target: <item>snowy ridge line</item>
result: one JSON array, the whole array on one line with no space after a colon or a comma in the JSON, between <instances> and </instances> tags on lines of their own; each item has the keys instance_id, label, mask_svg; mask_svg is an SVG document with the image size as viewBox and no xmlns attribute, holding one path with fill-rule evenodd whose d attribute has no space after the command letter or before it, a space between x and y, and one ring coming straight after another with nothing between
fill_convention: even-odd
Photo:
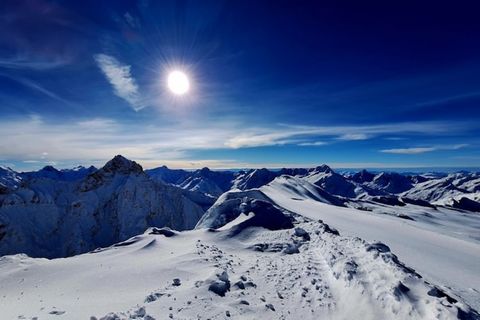
<instances>
[{"instance_id":1,"label":"snowy ridge line","mask_svg":"<svg viewBox=\"0 0 480 320\"><path fill-rule=\"evenodd\" d=\"M300 178L320 187L333 196L338 196L350 199L360 199L384 202L387 201L393 205L415 201L424 201L426 205L437 206L445 206L462 210L480 212L480 173L462 171L455 173L446 174L425 172L424 174L385 172L374 173L364 170L354 173L347 172L337 173L325 164L314 168L284 168L279 170L257 169L234 171L214 171L207 168L191 171L176 169L170 169L164 166L144 171L155 181L176 186L191 192L201 194L205 199L217 198L224 192L235 189L244 190L261 187L282 176L291 176ZM80 167L69 169L58 170L49 165L39 171L18 173L9 168L0 168L0 194L15 190L32 179L51 179L53 184L57 181L77 181L97 170L92 166L88 168ZM211 205L214 201L202 200Z\"/></svg>"}]
</instances>

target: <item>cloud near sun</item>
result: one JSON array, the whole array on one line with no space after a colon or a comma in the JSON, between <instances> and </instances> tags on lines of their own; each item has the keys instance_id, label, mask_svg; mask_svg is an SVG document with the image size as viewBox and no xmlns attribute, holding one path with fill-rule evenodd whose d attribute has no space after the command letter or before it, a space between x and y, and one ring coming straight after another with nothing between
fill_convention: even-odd
<instances>
[{"instance_id":1,"label":"cloud near sun","mask_svg":"<svg viewBox=\"0 0 480 320\"><path fill-rule=\"evenodd\" d=\"M104 54L96 54L94 58L98 66L112 86L116 95L125 100L136 112L142 109L146 106L142 101L139 91L139 87L131 74L131 66L122 64L114 57Z\"/></svg>"}]
</instances>

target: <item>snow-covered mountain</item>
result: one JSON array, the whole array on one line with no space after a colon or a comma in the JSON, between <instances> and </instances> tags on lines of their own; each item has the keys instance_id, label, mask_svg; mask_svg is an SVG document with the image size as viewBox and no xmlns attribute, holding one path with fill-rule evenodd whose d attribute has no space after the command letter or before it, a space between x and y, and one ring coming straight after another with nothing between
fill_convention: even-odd
<instances>
[{"instance_id":1,"label":"snow-covered mountain","mask_svg":"<svg viewBox=\"0 0 480 320\"><path fill-rule=\"evenodd\" d=\"M409 190L405 191L402 195L415 199L420 199L432 202L441 203L456 197L480 192L480 173L471 173L461 172L447 175L446 177L431 179L417 184Z\"/></svg>"},{"instance_id":2,"label":"snow-covered mountain","mask_svg":"<svg viewBox=\"0 0 480 320\"><path fill-rule=\"evenodd\" d=\"M0 257L0 304L4 318L73 319L229 319L357 319L480 319L480 315L470 305L478 296L475 264L480 261L480 243L466 241L441 233L433 233L424 225L415 222L399 223L400 219L328 204L320 196L318 187L296 177L282 176L260 189L228 192L220 197L209 213L210 218L202 219L196 230L179 232L168 229L150 228L146 232L112 246L74 257L50 260L30 258L24 255ZM369 236L367 240L359 238L360 234Z\"/></svg>"},{"instance_id":3,"label":"snow-covered mountain","mask_svg":"<svg viewBox=\"0 0 480 320\"><path fill-rule=\"evenodd\" d=\"M142 171L141 165L117 155L102 168L77 181L63 180L55 180L42 176L30 179L22 184L17 190L0 196L0 223L1 229L0 254L25 253L31 256L50 257L68 256L89 251L98 247L108 246L143 232L150 226L166 226L179 230L190 229L194 227L204 212L200 205L188 198L182 189L155 181Z\"/></svg>"},{"instance_id":4,"label":"snow-covered mountain","mask_svg":"<svg viewBox=\"0 0 480 320\"><path fill-rule=\"evenodd\" d=\"M232 186L235 173L230 171L213 171L208 168L204 168L193 171L189 171L178 169L169 169L165 166L145 171L153 179L177 186L183 189L191 191L203 193L208 196L216 197L220 196L223 192L228 191Z\"/></svg>"},{"instance_id":5,"label":"snow-covered mountain","mask_svg":"<svg viewBox=\"0 0 480 320\"><path fill-rule=\"evenodd\" d=\"M381 190L391 194L397 194L403 192L412 188L413 184L409 177L397 173L387 172L383 172L373 177L371 181L364 183L372 189Z\"/></svg>"},{"instance_id":6,"label":"snow-covered mountain","mask_svg":"<svg viewBox=\"0 0 480 320\"><path fill-rule=\"evenodd\" d=\"M340 174L325 165L310 169L254 169L237 172L203 169L194 171L174 170L162 167L145 171L136 162L117 156L99 169L58 170L48 167L34 173L16 173L12 169L0 171L4 180L13 182L0 193L0 255L11 254L0 258L0 318L51 319L220 319L352 319L361 315L362 319L479 319L480 299L478 271L480 251L479 178L479 174L462 172L448 175L375 173L364 171L352 174ZM24 254L34 257L68 257L50 260L29 257Z\"/></svg>"},{"instance_id":7,"label":"snow-covered mountain","mask_svg":"<svg viewBox=\"0 0 480 320\"><path fill-rule=\"evenodd\" d=\"M38 178L46 178L54 180L67 181L73 181L78 180L96 171L95 167L91 166L88 168L81 166L71 169L65 169L59 170L51 166L46 166L40 170L27 172L17 172L10 168L0 166L0 193L4 193L9 190L18 188L23 181Z\"/></svg>"},{"instance_id":8,"label":"snow-covered mountain","mask_svg":"<svg viewBox=\"0 0 480 320\"><path fill-rule=\"evenodd\" d=\"M22 180L22 176L18 173L8 167L4 167L0 166L0 194L8 192L8 190L16 189L20 184Z\"/></svg>"},{"instance_id":9,"label":"snow-covered mountain","mask_svg":"<svg viewBox=\"0 0 480 320\"><path fill-rule=\"evenodd\" d=\"M39 171L23 172L21 174L22 178L27 180L31 179L40 178L46 178L54 180L67 181L73 181L81 179L94 172L97 170L93 165L87 168L80 166L76 167L72 169L65 169L59 170L51 166L46 166Z\"/></svg>"},{"instance_id":10,"label":"snow-covered mountain","mask_svg":"<svg viewBox=\"0 0 480 320\"><path fill-rule=\"evenodd\" d=\"M442 205L470 211L478 207L476 203L480 200L480 177L478 173L461 172L447 175L440 173L410 174L403 174L392 172L382 172L374 173L364 170L350 174L339 174L325 164L311 169L301 168L284 168L280 170L254 169L236 172L230 171L212 171L206 168L194 171L174 170L162 167L145 171L153 178L198 193L202 193L209 198L218 198L221 194L230 190L248 190L254 188L259 188L271 182L276 178L284 175L293 176L304 180L319 187L331 195L353 200L359 199L368 200L389 205L402 205L406 203L415 203L426 206Z\"/></svg>"},{"instance_id":11,"label":"snow-covered mountain","mask_svg":"<svg viewBox=\"0 0 480 320\"><path fill-rule=\"evenodd\" d=\"M279 176L279 172L274 172L264 168L261 169L254 169L242 172L237 175L233 183L233 188L237 189L244 190L255 188L258 188L270 182L278 176Z\"/></svg>"},{"instance_id":12,"label":"snow-covered mountain","mask_svg":"<svg viewBox=\"0 0 480 320\"><path fill-rule=\"evenodd\" d=\"M308 175L305 178L305 180L311 183L320 187L331 194L348 198L354 198L357 196L356 187L353 183L349 181L343 176L335 172L329 167L327 165L323 165L317 167L310 171Z\"/></svg>"},{"instance_id":13,"label":"snow-covered mountain","mask_svg":"<svg viewBox=\"0 0 480 320\"><path fill-rule=\"evenodd\" d=\"M178 169L170 169L166 166L162 166L157 168L146 170L144 171L152 178L161 181L168 184L178 185L182 183L192 173L186 170Z\"/></svg>"}]
</instances>

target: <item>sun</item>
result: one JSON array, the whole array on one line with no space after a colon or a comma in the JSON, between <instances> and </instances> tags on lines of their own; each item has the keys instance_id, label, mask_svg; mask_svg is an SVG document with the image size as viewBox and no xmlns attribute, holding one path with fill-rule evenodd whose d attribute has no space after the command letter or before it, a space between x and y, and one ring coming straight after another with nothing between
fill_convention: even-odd
<instances>
[{"instance_id":1,"label":"sun","mask_svg":"<svg viewBox=\"0 0 480 320\"><path fill-rule=\"evenodd\" d=\"M177 70L176 70L169 73L167 83L168 83L168 87L171 91L173 93L177 95L182 95L186 94L189 90L190 88L190 84L189 80L187 76L184 72Z\"/></svg>"}]
</instances>

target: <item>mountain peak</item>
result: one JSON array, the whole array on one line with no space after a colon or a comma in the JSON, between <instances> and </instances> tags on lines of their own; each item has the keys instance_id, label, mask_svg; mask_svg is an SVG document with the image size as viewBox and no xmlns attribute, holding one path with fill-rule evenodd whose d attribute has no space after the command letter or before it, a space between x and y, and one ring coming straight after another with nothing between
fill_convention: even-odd
<instances>
[{"instance_id":1,"label":"mountain peak","mask_svg":"<svg viewBox=\"0 0 480 320\"><path fill-rule=\"evenodd\" d=\"M58 172L58 170L52 166L50 165L48 165L44 167L40 170L43 171L54 172Z\"/></svg>"},{"instance_id":2,"label":"mountain peak","mask_svg":"<svg viewBox=\"0 0 480 320\"><path fill-rule=\"evenodd\" d=\"M324 164L321 165L314 168L315 173L316 172L323 172L327 173L332 172L332 170L328 165Z\"/></svg>"},{"instance_id":3,"label":"mountain peak","mask_svg":"<svg viewBox=\"0 0 480 320\"><path fill-rule=\"evenodd\" d=\"M354 181L359 183L370 182L375 178L375 174L374 174L370 172L365 169L362 170L356 173L351 177L353 181Z\"/></svg>"},{"instance_id":4,"label":"mountain peak","mask_svg":"<svg viewBox=\"0 0 480 320\"><path fill-rule=\"evenodd\" d=\"M205 173L209 173L211 170L207 167L202 167L204 168L200 169L200 173L203 173L201 174Z\"/></svg>"},{"instance_id":5,"label":"mountain peak","mask_svg":"<svg viewBox=\"0 0 480 320\"><path fill-rule=\"evenodd\" d=\"M139 173L143 171L142 167L139 164L120 155L116 155L113 159L107 162L102 169L106 172L119 173L129 174L130 173Z\"/></svg>"}]
</instances>

